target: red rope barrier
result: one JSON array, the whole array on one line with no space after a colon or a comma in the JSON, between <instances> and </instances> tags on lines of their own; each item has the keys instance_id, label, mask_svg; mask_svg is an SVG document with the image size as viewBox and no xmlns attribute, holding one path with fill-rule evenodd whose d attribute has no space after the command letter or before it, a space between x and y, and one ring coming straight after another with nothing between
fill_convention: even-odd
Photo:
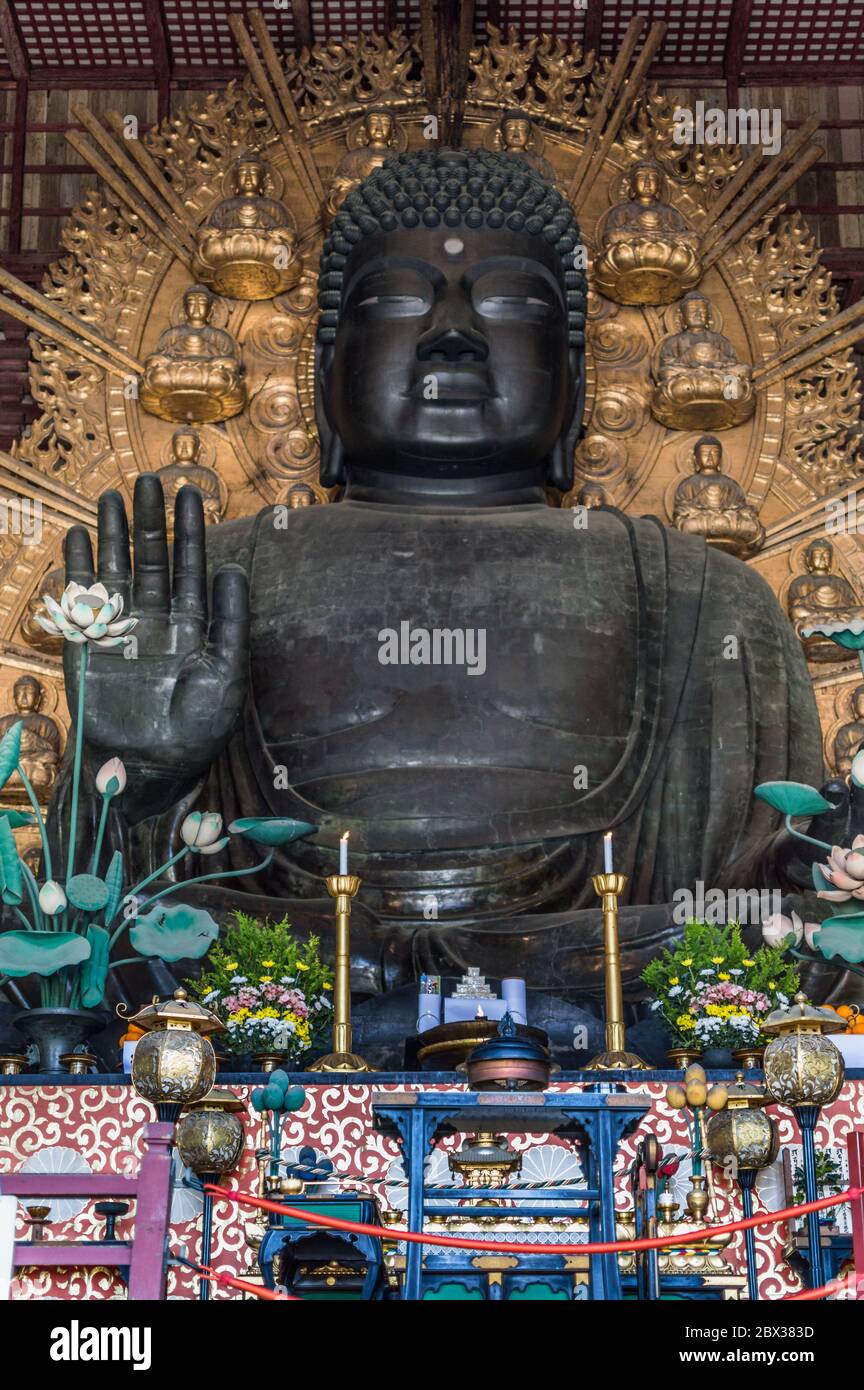
<instances>
[{"instance_id":1,"label":"red rope barrier","mask_svg":"<svg viewBox=\"0 0 864 1390\"><path fill-rule=\"evenodd\" d=\"M238 1289L252 1294L256 1297L268 1301L303 1301L297 1296L278 1292L233 1276L213 1270L211 1266L195 1265L194 1269L199 1276L209 1282Z\"/></svg>"},{"instance_id":2,"label":"red rope barrier","mask_svg":"<svg viewBox=\"0 0 864 1390\"><path fill-rule=\"evenodd\" d=\"M850 1286L849 1281L845 1278L831 1281L827 1284L815 1289L806 1289L790 1295L786 1295L781 1301L809 1301L823 1298L842 1290L849 1290ZM857 1301L857 1292L854 1297Z\"/></svg>"},{"instance_id":3,"label":"red rope barrier","mask_svg":"<svg viewBox=\"0 0 864 1390\"><path fill-rule=\"evenodd\" d=\"M676 1235L610 1242L598 1242L575 1245L526 1245L522 1243L478 1239L467 1240L456 1237L436 1236L394 1228L354 1222L310 1212L302 1209L228 1190L216 1185L207 1184L204 1190L217 1197L330 1229L374 1236L391 1241L400 1240L432 1246L466 1249L479 1249L496 1253L557 1255L567 1253L594 1254L655 1249L696 1243L723 1234L792 1219L810 1211L821 1210L853 1201L864 1194L864 1189L855 1188L838 1195L721 1225Z\"/></svg>"}]
</instances>

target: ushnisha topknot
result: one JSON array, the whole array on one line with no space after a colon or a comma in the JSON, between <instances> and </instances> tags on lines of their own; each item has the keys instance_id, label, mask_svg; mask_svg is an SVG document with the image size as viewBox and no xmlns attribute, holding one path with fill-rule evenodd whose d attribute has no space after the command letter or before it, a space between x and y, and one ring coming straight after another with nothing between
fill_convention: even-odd
<instances>
[{"instance_id":1,"label":"ushnisha topknot","mask_svg":"<svg viewBox=\"0 0 864 1390\"><path fill-rule=\"evenodd\" d=\"M574 268L573 253L582 239L572 210L556 189L540 177L532 166L518 155L481 150L433 149L401 153L387 160L349 194L333 221L322 251L318 287L319 317L318 340L323 344L334 342L340 313L344 270L353 246L365 236L407 228L506 228L542 238L553 246L561 260L568 310L569 337L572 348L583 348L587 289L585 273Z\"/></svg>"}]
</instances>

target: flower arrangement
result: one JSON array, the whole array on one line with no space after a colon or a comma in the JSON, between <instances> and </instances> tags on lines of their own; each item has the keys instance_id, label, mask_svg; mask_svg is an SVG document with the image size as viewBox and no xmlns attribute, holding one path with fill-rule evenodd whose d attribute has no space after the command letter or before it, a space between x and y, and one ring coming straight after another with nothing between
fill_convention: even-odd
<instances>
[{"instance_id":1,"label":"flower arrangement","mask_svg":"<svg viewBox=\"0 0 864 1390\"><path fill-rule=\"evenodd\" d=\"M197 981L187 981L190 992L215 1013L227 1027L221 1041L232 1054L268 1052L282 1053L294 1064L315 1046L323 1044L332 1023L332 974L319 958L319 940L312 936L302 948L293 935L288 920L270 924L238 912L225 931L222 941L210 948L206 970Z\"/></svg>"},{"instance_id":2,"label":"flower arrangement","mask_svg":"<svg viewBox=\"0 0 864 1390\"><path fill-rule=\"evenodd\" d=\"M38 975L42 1008L96 1008L103 1000L109 971L143 957L156 957L168 962L203 957L218 935L219 927L207 911L184 904L164 904L169 895L192 884L262 871L269 865L277 846L313 833L316 828L304 822L268 817L235 821L224 836L221 814L192 811L179 828L183 847L147 877L130 886L122 851L116 849L103 876L98 873L110 804L127 786L127 769L118 757L109 758L96 773L95 784L102 801L95 840L83 873L78 866L80 831L78 810L82 773L86 677L90 647L105 649L122 645L138 619L121 617L124 599L98 583L89 588L70 582L59 603L43 594L48 616L37 616L44 630L80 648L67 863L56 876L44 818L20 758L22 723L15 723L0 741L0 791L16 769L28 796L33 814L0 809L0 896L6 913L21 925L0 932L0 982L26 1008L27 1002L13 981L31 975ZM201 874L141 898L142 891L190 854L206 857L220 852L232 833L269 848L267 855L250 869ZM26 862L19 855L12 831L24 824L39 826L44 880L40 886ZM137 955L112 961L112 953L126 931Z\"/></svg>"},{"instance_id":3,"label":"flower arrangement","mask_svg":"<svg viewBox=\"0 0 864 1390\"><path fill-rule=\"evenodd\" d=\"M668 949L648 964L641 977L653 997L652 1009L660 1014L676 1047L703 1049L710 1047L738 1049L760 1045L763 1041L761 1029L766 1016L776 1008L785 1007L798 989L798 971L778 948L764 945L751 954L742 939L740 926L691 921L685 925L682 940L672 951Z\"/></svg>"}]
</instances>

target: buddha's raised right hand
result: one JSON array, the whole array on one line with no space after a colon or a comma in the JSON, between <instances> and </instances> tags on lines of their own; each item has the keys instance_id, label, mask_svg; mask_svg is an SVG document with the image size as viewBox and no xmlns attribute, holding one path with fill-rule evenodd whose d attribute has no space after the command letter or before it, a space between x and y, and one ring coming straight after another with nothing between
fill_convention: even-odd
<instances>
[{"instance_id":1,"label":"buddha's raised right hand","mask_svg":"<svg viewBox=\"0 0 864 1390\"><path fill-rule=\"evenodd\" d=\"M84 736L89 755L95 764L117 754L127 767L128 785L120 806L133 822L165 809L181 797L224 750L243 707L248 677L249 607L247 578L240 566L225 565L215 575L212 591L212 617L208 625L205 527L202 500L196 487L181 487L175 502L173 577L169 570L163 490L156 474L141 474L135 484L133 510L134 564L130 564L128 523L121 494L111 490L100 497L98 520L98 570L95 576L90 538L84 527L72 527L65 538L66 580L91 585L97 577L112 594L121 593L125 612L139 620L125 645L105 650L90 646L85 695ZM66 641L64 655L66 693L73 719L77 719L77 695L82 647Z\"/></svg>"}]
</instances>

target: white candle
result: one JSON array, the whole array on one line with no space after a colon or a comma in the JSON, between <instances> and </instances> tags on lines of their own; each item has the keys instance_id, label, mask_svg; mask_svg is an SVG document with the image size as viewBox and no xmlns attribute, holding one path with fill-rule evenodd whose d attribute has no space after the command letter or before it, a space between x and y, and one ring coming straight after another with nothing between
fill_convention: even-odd
<instances>
[{"instance_id":1,"label":"white candle","mask_svg":"<svg viewBox=\"0 0 864 1390\"><path fill-rule=\"evenodd\" d=\"M348 875L348 842L349 832L346 831L340 839L339 875Z\"/></svg>"},{"instance_id":2,"label":"white candle","mask_svg":"<svg viewBox=\"0 0 864 1390\"><path fill-rule=\"evenodd\" d=\"M613 865L612 840L612 832L610 831L605 833L603 837L604 855L604 873L611 874L614 872Z\"/></svg>"}]
</instances>

